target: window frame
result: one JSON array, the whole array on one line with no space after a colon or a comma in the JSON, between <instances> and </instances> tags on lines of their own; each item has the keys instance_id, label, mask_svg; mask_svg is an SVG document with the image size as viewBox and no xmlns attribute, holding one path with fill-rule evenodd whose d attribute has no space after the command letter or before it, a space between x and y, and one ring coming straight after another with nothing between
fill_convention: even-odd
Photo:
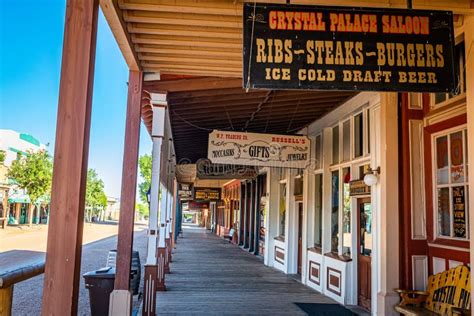
<instances>
[{"instance_id":1,"label":"window frame","mask_svg":"<svg viewBox=\"0 0 474 316\"><path fill-rule=\"evenodd\" d=\"M466 98L466 93L467 87L464 81L463 70L466 66L466 48L464 45L464 58L463 63L460 59L456 61L460 70L460 84L462 91L457 95L451 97L449 92L445 93L446 99L439 103L435 103L436 93L430 93L429 97L430 101L430 109L433 110L439 109L451 104L459 102L461 100ZM464 32L455 38L455 46L459 45L463 42L465 46Z\"/></svg>"},{"instance_id":2,"label":"window frame","mask_svg":"<svg viewBox=\"0 0 474 316\"><path fill-rule=\"evenodd\" d=\"M459 242L470 242L470 227L469 206L470 204L468 191L470 187L466 170L469 168L469 162L467 159L467 151L465 147L467 134L467 124L462 124L457 126L456 126L432 133L430 136L431 146L431 158L432 168L431 172L432 190L431 194L432 198L433 230L433 238L436 240L449 240ZM464 186L465 193L466 229L466 238L457 237L453 237L454 225L454 215L452 201L452 187ZM462 142L463 146L463 163L465 175L464 182L458 183L452 183L451 174L451 160L450 135L460 131L461 131L463 136ZM449 194L450 226L450 236L439 235L438 218L438 198L437 191L442 188L449 188ZM436 140L442 136L447 136L448 146L448 183L439 185L437 181L437 167L436 144Z\"/></svg>"}]
</instances>

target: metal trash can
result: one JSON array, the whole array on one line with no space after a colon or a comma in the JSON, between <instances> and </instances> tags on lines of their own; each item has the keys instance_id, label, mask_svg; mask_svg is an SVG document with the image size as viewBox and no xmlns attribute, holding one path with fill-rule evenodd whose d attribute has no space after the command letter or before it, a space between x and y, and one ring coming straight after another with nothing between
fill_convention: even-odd
<instances>
[{"instance_id":1,"label":"metal trash can","mask_svg":"<svg viewBox=\"0 0 474 316\"><path fill-rule=\"evenodd\" d=\"M114 288L115 274L115 268L110 267L106 267L97 270L88 272L83 275L85 282L85 287L89 290L89 294L91 313L92 316L107 316L109 308L110 295Z\"/></svg>"}]
</instances>

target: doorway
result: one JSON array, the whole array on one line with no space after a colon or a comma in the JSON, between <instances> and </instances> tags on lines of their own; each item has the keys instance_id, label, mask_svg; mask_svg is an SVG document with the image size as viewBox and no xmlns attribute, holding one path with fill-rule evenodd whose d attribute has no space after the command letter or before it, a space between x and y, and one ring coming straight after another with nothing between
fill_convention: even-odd
<instances>
[{"instance_id":1,"label":"doorway","mask_svg":"<svg viewBox=\"0 0 474 316\"><path fill-rule=\"evenodd\" d=\"M370 311L371 307L371 265L372 243L372 211L370 198L361 198L357 200L357 220L358 234L357 238L358 252L358 305Z\"/></svg>"},{"instance_id":2,"label":"doorway","mask_svg":"<svg viewBox=\"0 0 474 316\"><path fill-rule=\"evenodd\" d=\"M298 213L298 243L297 264L297 272L300 276L301 275L302 267L302 237L303 217L303 205L302 201L298 201L296 204Z\"/></svg>"}]
</instances>

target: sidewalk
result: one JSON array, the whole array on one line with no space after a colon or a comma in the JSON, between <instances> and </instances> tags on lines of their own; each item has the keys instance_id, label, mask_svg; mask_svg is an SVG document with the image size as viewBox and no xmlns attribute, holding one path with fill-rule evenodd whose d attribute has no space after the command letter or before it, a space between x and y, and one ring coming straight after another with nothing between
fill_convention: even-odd
<instances>
[{"instance_id":1,"label":"sidewalk","mask_svg":"<svg viewBox=\"0 0 474 316\"><path fill-rule=\"evenodd\" d=\"M159 314L207 315L307 315L294 303L311 303L336 304L331 299L316 292L276 270L265 266L261 260L201 228L184 228L183 239L179 238L170 268L171 274L166 275L167 292L157 292L157 309Z\"/></svg>"}]
</instances>

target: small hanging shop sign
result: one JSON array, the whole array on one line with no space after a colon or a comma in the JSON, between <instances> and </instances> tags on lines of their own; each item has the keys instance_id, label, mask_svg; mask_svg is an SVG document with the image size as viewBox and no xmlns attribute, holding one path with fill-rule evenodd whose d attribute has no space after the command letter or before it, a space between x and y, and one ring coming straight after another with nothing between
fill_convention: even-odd
<instances>
[{"instance_id":1,"label":"small hanging shop sign","mask_svg":"<svg viewBox=\"0 0 474 316\"><path fill-rule=\"evenodd\" d=\"M243 36L244 40L243 61L243 88L288 89L361 90L386 91L436 92L446 92L455 90L457 80L454 64L454 48L453 13L448 11L440 11L338 7L325 7L282 4L263 4L245 3L243 17Z\"/></svg>"},{"instance_id":2,"label":"small hanging shop sign","mask_svg":"<svg viewBox=\"0 0 474 316\"><path fill-rule=\"evenodd\" d=\"M244 179L255 178L257 174L257 167L240 165L224 164L216 164L212 163L209 159L199 159L196 163L196 174L197 178L202 179Z\"/></svg>"},{"instance_id":3,"label":"small hanging shop sign","mask_svg":"<svg viewBox=\"0 0 474 316\"><path fill-rule=\"evenodd\" d=\"M192 199L192 184L188 183L179 183L178 196L181 201L193 200Z\"/></svg>"},{"instance_id":4,"label":"small hanging shop sign","mask_svg":"<svg viewBox=\"0 0 474 316\"><path fill-rule=\"evenodd\" d=\"M201 188L195 187L194 190L194 200L201 201L211 201L220 200L221 191L220 188Z\"/></svg>"},{"instance_id":5,"label":"small hanging shop sign","mask_svg":"<svg viewBox=\"0 0 474 316\"><path fill-rule=\"evenodd\" d=\"M214 130L209 136L208 153L208 157L213 163L224 164L234 164L239 165L296 168L304 168L310 164L310 140L307 136L265 134L223 131Z\"/></svg>"},{"instance_id":6,"label":"small hanging shop sign","mask_svg":"<svg viewBox=\"0 0 474 316\"><path fill-rule=\"evenodd\" d=\"M371 191L371 187L365 184L364 180L355 180L349 182L350 196L370 195Z\"/></svg>"}]
</instances>

